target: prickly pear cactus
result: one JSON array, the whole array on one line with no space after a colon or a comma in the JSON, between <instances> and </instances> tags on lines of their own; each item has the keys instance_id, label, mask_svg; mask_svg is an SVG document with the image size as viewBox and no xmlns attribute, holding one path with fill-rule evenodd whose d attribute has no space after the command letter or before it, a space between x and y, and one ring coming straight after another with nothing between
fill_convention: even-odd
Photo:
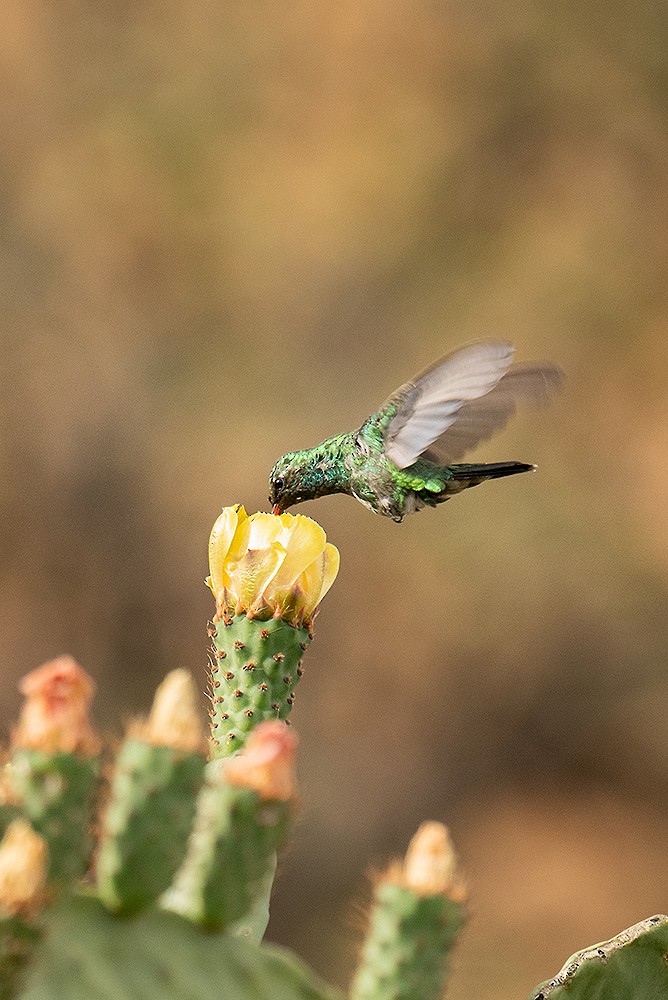
<instances>
[{"instance_id":1,"label":"prickly pear cactus","mask_svg":"<svg viewBox=\"0 0 668 1000\"><path fill-rule=\"evenodd\" d=\"M296 738L284 721L291 709L317 606L337 574L338 553L311 519L259 514L251 517L240 507L225 510L215 525L210 549L211 585L216 597L216 614L210 630L215 650L210 678L212 727L208 747L200 724L194 683L186 670L173 671L159 688L148 719L134 722L111 762L101 766L101 743L88 718L94 683L70 657L61 657L32 672L21 684L25 702L0 783L0 924L0 999L67 1000L147 1000L153 996L171 1000L334 1000L338 995L288 952L262 944L277 853L289 829L296 797L294 771Z\"/></svg>"},{"instance_id":2,"label":"prickly pear cactus","mask_svg":"<svg viewBox=\"0 0 668 1000\"><path fill-rule=\"evenodd\" d=\"M295 798L294 765L296 738L280 720L261 723L250 736L243 754L205 766L203 733L196 713L194 684L186 671L174 671L159 688L148 720L135 724L118 751L99 819L99 845L93 845L90 783L82 741L52 716L54 704L61 713L84 673L78 665L60 660L41 667L14 737L16 744L5 773L5 793L15 813L25 813L41 831L41 837L25 819L10 822L0 846L0 998L32 998L36 1000L138 1000L153 996L176 1000L336 1000L337 995L287 951L259 944L266 921L267 894L275 865L275 854L287 832ZM53 858L78 860L54 871ZM86 715L79 713L81 732L91 733ZM73 832L72 816L81 818L77 838ZM78 877L93 868L85 884Z\"/></svg>"},{"instance_id":3,"label":"prickly pear cactus","mask_svg":"<svg viewBox=\"0 0 668 1000\"><path fill-rule=\"evenodd\" d=\"M610 940L590 947L573 955L566 963L558 975L535 989L528 1000L662 1000L668 996L668 916L656 915L636 924Z\"/></svg>"},{"instance_id":4,"label":"prickly pear cactus","mask_svg":"<svg viewBox=\"0 0 668 1000\"><path fill-rule=\"evenodd\" d=\"M337 576L338 554L315 521L297 515L248 514L239 506L224 509L211 534L209 583L217 604L208 632L213 645L210 680L211 726L208 746L199 720L194 682L186 670L173 671L159 687L148 719L133 723L113 759L102 760L100 740L88 719L93 682L70 657L61 657L28 674L21 686L26 700L0 775L0 1000L297 1000L344 1000L288 951L262 943L277 855L289 830L296 799L294 768L297 739L287 724L318 604ZM376 885L367 934L349 1000L441 1000L446 985L451 951L465 920L466 894L446 827L428 822L418 830L403 861L394 863ZM653 917L606 943L574 955L557 977L534 991L530 1000L663 1000L668 997L668 917Z\"/></svg>"}]
</instances>

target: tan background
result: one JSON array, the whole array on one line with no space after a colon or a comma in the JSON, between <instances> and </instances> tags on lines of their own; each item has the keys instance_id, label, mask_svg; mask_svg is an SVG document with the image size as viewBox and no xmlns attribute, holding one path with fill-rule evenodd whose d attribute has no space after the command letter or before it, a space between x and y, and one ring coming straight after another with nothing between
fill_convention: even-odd
<instances>
[{"instance_id":1,"label":"tan background","mask_svg":"<svg viewBox=\"0 0 668 1000\"><path fill-rule=\"evenodd\" d=\"M485 486L398 526L339 496L308 507L342 551L341 577L323 607L293 719L301 735L302 816L279 881L271 930L337 983L348 979L366 899L364 871L403 849L420 818L450 822L472 885L472 921L457 951L452 1000L513 1000L556 971L568 954L668 906L667 436L668 10L663 3L450 2L150 0L5 0L0 37L1 350L0 379L0 644L2 715L7 727L17 709L16 678L45 659L68 650L98 680L97 718L110 734L141 707L166 669L188 664L205 688L206 539L222 503L265 507L267 472L279 454L356 425L401 381L454 345L479 336L512 337L522 358L550 357L567 369L568 388L548 413L524 415L479 455L538 462L540 474Z\"/></svg>"}]
</instances>

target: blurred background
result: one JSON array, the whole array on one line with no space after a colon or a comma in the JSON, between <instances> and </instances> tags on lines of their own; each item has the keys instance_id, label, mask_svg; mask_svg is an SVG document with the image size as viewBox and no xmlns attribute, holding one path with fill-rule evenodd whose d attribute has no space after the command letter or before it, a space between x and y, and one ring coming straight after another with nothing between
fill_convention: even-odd
<instances>
[{"instance_id":1,"label":"blurred background","mask_svg":"<svg viewBox=\"0 0 668 1000\"><path fill-rule=\"evenodd\" d=\"M567 370L567 389L548 411L522 414L476 458L536 461L539 474L489 484L396 526L341 496L306 505L342 552L340 578L323 605L293 719L301 738L302 815L278 879L270 937L294 947L332 982L347 983L370 890L365 873L402 851L422 817L449 823L471 883L472 919L458 949L450 997L513 1000L556 971L570 953L668 907L668 617L665 610L668 579L668 273L668 7L655 2L433 2L212 0L6 0L0 37L0 296L2 304L0 383L0 710L6 732L18 710L17 678L63 651L76 656L98 681L97 721L110 734L141 708L167 669L188 665L205 688L207 534L223 503L265 509L268 471L278 455L356 426L398 385L447 350L478 336L510 337L521 359L549 358Z\"/></svg>"}]
</instances>

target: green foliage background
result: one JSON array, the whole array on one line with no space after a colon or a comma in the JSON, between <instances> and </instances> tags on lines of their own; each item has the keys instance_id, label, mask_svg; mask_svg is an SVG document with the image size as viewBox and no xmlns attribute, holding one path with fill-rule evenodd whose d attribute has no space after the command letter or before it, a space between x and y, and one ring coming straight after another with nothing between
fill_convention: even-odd
<instances>
[{"instance_id":1,"label":"green foliage background","mask_svg":"<svg viewBox=\"0 0 668 1000\"><path fill-rule=\"evenodd\" d=\"M7 725L18 709L15 679L44 659L69 650L97 677L102 723L137 711L167 668L188 665L204 679L208 593L203 586L207 533L223 503L266 506L266 475L278 454L356 425L401 381L454 345L479 336L511 337L523 358L550 357L568 371L567 391L547 413L520 419L478 455L538 462L539 475L489 485L396 527L343 497L309 506L343 554L339 581L325 602L293 719L302 736L303 815L279 874L270 937L293 946L326 977L341 984L352 965L363 868L403 849L420 817L448 820L473 884L473 919L457 953L451 996L510 1000L557 971L567 954L666 907L668 804L667 470L668 10L660 3L493 3L344 0L227 3L169 0L6 0L0 37L0 293L2 300L0 386L0 709Z\"/></svg>"}]
</instances>

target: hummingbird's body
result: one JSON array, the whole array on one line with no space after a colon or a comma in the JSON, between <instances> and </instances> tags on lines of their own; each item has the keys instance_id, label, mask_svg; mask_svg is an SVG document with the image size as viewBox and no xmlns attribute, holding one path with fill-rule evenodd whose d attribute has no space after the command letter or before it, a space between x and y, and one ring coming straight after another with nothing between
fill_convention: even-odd
<instances>
[{"instance_id":1,"label":"hummingbird's body","mask_svg":"<svg viewBox=\"0 0 668 1000\"><path fill-rule=\"evenodd\" d=\"M352 495L372 511L401 521L406 514L445 502L454 494L490 479L532 470L534 466L518 462L483 464L452 464L452 460L505 424L519 402L543 402L561 382L561 370L551 365L510 366L513 350L508 343L490 341L469 345L442 359L417 378L401 387L356 431L337 435L310 449L286 454L275 465L270 476L271 500L276 514L301 501L336 493Z\"/></svg>"}]
</instances>

